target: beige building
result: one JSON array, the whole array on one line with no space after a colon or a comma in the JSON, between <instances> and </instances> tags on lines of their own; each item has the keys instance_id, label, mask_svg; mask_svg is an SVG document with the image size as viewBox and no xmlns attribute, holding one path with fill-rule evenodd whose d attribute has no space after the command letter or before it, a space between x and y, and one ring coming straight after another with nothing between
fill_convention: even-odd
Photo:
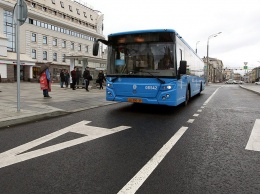
<instances>
[{"instance_id":1,"label":"beige building","mask_svg":"<svg viewBox=\"0 0 260 194\"><path fill-rule=\"evenodd\" d=\"M225 81L230 79L234 79L234 73L233 69L229 69L225 68L224 70L223 68L223 80Z\"/></svg>"},{"instance_id":2,"label":"beige building","mask_svg":"<svg viewBox=\"0 0 260 194\"><path fill-rule=\"evenodd\" d=\"M208 82L216 83L218 82L222 82L223 80L223 72L222 74L223 68L223 64L221 60L214 58L210 58L209 56L209 63L207 66L207 58L205 57L204 56L203 61L205 65L208 69L208 73L207 78L208 76Z\"/></svg>"},{"instance_id":3,"label":"beige building","mask_svg":"<svg viewBox=\"0 0 260 194\"><path fill-rule=\"evenodd\" d=\"M53 80L58 82L60 70L65 69L70 70L76 66L81 70L88 65L92 70L99 69L105 69L106 65L106 57L101 46L99 56L95 57L92 54L92 49L93 41L97 38L105 38L103 35L103 14L96 10L92 9L89 5L80 3L72 0L25 0L28 10L28 16L26 21L20 28L20 54L21 64L20 79L26 81L37 81L40 66L46 63L51 63L50 72ZM18 0L0 0L0 72L2 82L7 81L16 81L16 67L15 30L12 23L13 17L13 8Z\"/></svg>"}]
</instances>

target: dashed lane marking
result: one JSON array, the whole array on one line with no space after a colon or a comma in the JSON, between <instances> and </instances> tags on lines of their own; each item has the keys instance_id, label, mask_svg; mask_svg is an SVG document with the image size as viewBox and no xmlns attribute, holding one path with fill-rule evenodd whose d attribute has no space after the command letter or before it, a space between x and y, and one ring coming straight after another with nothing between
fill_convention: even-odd
<instances>
[{"instance_id":1,"label":"dashed lane marking","mask_svg":"<svg viewBox=\"0 0 260 194\"><path fill-rule=\"evenodd\" d=\"M199 114L195 114L192 116L197 117L199 116Z\"/></svg>"},{"instance_id":2,"label":"dashed lane marking","mask_svg":"<svg viewBox=\"0 0 260 194\"><path fill-rule=\"evenodd\" d=\"M195 119L190 119L186 122L190 123L193 123Z\"/></svg>"}]
</instances>

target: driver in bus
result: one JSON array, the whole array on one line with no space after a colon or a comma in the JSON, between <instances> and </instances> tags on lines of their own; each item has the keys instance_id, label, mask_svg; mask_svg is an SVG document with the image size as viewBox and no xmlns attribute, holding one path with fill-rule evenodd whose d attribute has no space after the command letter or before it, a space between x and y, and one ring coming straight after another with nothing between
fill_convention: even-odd
<instances>
[{"instance_id":1,"label":"driver in bus","mask_svg":"<svg viewBox=\"0 0 260 194\"><path fill-rule=\"evenodd\" d=\"M166 58L160 66L159 64L159 69L163 70L173 68L173 66L169 58Z\"/></svg>"}]
</instances>

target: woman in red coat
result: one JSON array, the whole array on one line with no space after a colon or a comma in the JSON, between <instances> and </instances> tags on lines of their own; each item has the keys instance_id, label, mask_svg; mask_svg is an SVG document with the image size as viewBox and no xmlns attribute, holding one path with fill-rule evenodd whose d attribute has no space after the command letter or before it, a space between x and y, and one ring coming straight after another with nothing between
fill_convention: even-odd
<instances>
[{"instance_id":1,"label":"woman in red coat","mask_svg":"<svg viewBox=\"0 0 260 194\"><path fill-rule=\"evenodd\" d=\"M49 70L49 66L48 65L44 65L41 70L40 77L40 87L42 91L43 89L43 94L44 98L52 98L49 96L49 92L51 91L51 82Z\"/></svg>"}]
</instances>

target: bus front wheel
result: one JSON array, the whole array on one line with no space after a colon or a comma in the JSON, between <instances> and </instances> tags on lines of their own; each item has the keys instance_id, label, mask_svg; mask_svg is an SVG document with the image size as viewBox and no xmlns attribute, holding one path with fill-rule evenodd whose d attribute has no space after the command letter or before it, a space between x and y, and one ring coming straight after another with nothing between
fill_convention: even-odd
<instances>
[{"instance_id":1,"label":"bus front wheel","mask_svg":"<svg viewBox=\"0 0 260 194\"><path fill-rule=\"evenodd\" d=\"M188 104L188 102L190 98L190 92L189 88L187 88L186 93L186 98L184 104L184 106L187 106Z\"/></svg>"}]
</instances>

